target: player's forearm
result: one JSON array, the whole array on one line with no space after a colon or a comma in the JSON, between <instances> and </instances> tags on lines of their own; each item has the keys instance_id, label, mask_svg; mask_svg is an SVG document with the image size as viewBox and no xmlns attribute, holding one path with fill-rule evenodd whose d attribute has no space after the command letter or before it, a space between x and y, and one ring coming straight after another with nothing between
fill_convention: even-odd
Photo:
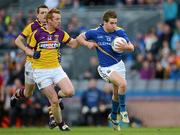
<instances>
[{"instance_id":1,"label":"player's forearm","mask_svg":"<svg viewBox=\"0 0 180 135\"><path fill-rule=\"evenodd\" d=\"M132 43L128 43L125 47L126 52L127 51L131 51L130 52L134 51L134 45Z\"/></svg>"},{"instance_id":2,"label":"player's forearm","mask_svg":"<svg viewBox=\"0 0 180 135\"><path fill-rule=\"evenodd\" d=\"M24 45L23 40L20 36L18 36L15 41L16 46L22 50L25 51L26 50L26 46Z\"/></svg>"},{"instance_id":3,"label":"player's forearm","mask_svg":"<svg viewBox=\"0 0 180 135\"><path fill-rule=\"evenodd\" d=\"M84 34L80 34L76 39L77 39L78 43L87 47L88 47L88 41L86 41L83 35Z\"/></svg>"}]
</instances>

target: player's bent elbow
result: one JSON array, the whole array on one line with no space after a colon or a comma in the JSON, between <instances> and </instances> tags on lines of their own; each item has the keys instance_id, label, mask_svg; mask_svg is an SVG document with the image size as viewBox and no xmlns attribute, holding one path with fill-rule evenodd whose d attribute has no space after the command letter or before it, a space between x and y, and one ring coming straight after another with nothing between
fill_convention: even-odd
<instances>
[{"instance_id":1,"label":"player's bent elbow","mask_svg":"<svg viewBox=\"0 0 180 135\"><path fill-rule=\"evenodd\" d=\"M18 46L19 40L17 37L15 40L15 45Z\"/></svg>"}]
</instances>

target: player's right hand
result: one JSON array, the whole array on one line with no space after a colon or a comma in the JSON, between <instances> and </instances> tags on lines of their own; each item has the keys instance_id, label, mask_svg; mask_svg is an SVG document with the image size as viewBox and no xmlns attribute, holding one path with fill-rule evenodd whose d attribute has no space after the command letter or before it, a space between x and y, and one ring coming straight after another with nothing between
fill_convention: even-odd
<instances>
[{"instance_id":1,"label":"player's right hand","mask_svg":"<svg viewBox=\"0 0 180 135\"><path fill-rule=\"evenodd\" d=\"M26 47L24 51L26 54L27 55L32 57L33 55L33 50L27 47Z\"/></svg>"},{"instance_id":2,"label":"player's right hand","mask_svg":"<svg viewBox=\"0 0 180 135\"><path fill-rule=\"evenodd\" d=\"M33 59L39 59L41 55L41 51L34 51L33 55Z\"/></svg>"}]
</instances>

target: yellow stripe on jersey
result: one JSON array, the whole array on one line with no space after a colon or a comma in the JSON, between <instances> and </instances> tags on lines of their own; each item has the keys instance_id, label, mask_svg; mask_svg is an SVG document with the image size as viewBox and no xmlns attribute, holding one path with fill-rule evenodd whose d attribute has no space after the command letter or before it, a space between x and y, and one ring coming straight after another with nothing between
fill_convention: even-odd
<instances>
[{"instance_id":1,"label":"yellow stripe on jersey","mask_svg":"<svg viewBox=\"0 0 180 135\"><path fill-rule=\"evenodd\" d=\"M33 48L36 46L37 42L35 38L35 35L37 31L36 29L31 35L31 37L29 41L29 44L28 45Z\"/></svg>"},{"instance_id":2,"label":"yellow stripe on jersey","mask_svg":"<svg viewBox=\"0 0 180 135\"><path fill-rule=\"evenodd\" d=\"M70 37L69 34L67 34L64 30L64 36L62 40L63 43L66 43Z\"/></svg>"},{"instance_id":3,"label":"yellow stripe on jersey","mask_svg":"<svg viewBox=\"0 0 180 135\"><path fill-rule=\"evenodd\" d=\"M100 26L97 27L90 30L97 30Z\"/></svg>"},{"instance_id":4,"label":"yellow stripe on jersey","mask_svg":"<svg viewBox=\"0 0 180 135\"><path fill-rule=\"evenodd\" d=\"M117 30L125 30L121 27L117 27L116 31Z\"/></svg>"}]
</instances>

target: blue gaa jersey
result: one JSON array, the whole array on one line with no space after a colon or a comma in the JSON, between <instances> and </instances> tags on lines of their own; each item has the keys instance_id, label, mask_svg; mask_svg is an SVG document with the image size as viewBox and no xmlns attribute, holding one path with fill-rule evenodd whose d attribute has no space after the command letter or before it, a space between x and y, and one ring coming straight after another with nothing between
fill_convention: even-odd
<instances>
[{"instance_id":1,"label":"blue gaa jersey","mask_svg":"<svg viewBox=\"0 0 180 135\"><path fill-rule=\"evenodd\" d=\"M86 32L85 33L86 39L89 40L95 41L103 50L109 54L109 55L108 55L102 51L97 48L97 53L99 61L99 65L102 67L107 67L115 64L122 60L122 54L120 53L118 53L112 50L111 44L113 40L117 37L123 37L128 43L129 41L129 39L127 35L123 29L118 27L116 31L112 32L106 32L102 26L97 27L99 28L89 30ZM112 56L109 56L110 54Z\"/></svg>"}]
</instances>

